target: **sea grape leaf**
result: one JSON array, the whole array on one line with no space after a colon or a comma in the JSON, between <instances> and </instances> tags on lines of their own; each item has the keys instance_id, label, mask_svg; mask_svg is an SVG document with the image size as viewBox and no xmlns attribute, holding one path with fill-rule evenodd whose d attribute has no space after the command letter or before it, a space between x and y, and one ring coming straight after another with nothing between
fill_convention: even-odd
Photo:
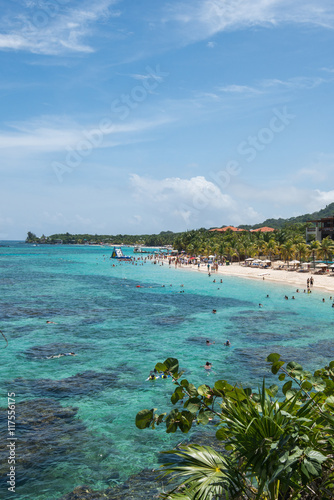
<instances>
[{"instance_id":1,"label":"sea grape leaf","mask_svg":"<svg viewBox=\"0 0 334 500\"><path fill-rule=\"evenodd\" d=\"M280 356L281 358L280 354L276 353L271 353L266 359L267 362L276 363L278 360L279 362Z\"/></svg>"},{"instance_id":2,"label":"sea grape leaf","mask_svg":"<svg viewBox=\"0 0 334 500\"><path fill-rule=\"evenodd\" d=\"M136 420L135 423L137 427L137 428L142 429L148 428L153 420L154 412L155 409L147 410L149 409L146 409L139 411L136 416Z\"/></svg>"}]
</instances>

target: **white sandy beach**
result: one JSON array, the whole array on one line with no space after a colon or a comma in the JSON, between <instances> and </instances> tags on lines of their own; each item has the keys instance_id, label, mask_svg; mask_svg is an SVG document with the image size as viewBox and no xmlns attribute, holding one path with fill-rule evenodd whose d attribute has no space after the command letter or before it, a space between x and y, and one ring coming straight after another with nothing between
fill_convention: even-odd
<instances>
[{"instance_id":1,"label":"white sandy beach","mask_svg":"<svg viewBox=\"0 0 334 500\"><path fill-rule=\"evenodd\" d=\"M307 289L307 279L312 277L314 282L312 288L322 290L329 293L334 293L334 272L331 271L323 275L314 274L313 271L306 272L290 271L279 269L268 268L266 269L257 268L241 265L238 263L232 263L234 264L219 266L218 271L210 271L213 278L216 276L232 276L260 280L264 280L277 283L293 285L302 293L304 289ZM207 265L202 263L199 271L197 265L178 264L178 267L185 269L193 270L195 272L208 272ZM168 264L168 260L166 258L164 262ZM275 263L276 266L281 263Z\"/></svg>"}]
</instances>

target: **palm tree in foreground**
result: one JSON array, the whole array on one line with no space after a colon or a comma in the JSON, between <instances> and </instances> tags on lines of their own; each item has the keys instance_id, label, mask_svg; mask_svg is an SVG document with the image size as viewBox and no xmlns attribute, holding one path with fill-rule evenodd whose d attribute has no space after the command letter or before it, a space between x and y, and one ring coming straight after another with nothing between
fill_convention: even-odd
<instances>
[{"instance_id":1,"label":"palm tree in foreground","mask_svg":"<svg viewBox=\"0 0 334 500\"><path fill-rule=\"evenodd\" d=\"M334 251L334 244L333 239L332 241L328 235L327 237L323 239L321 243L318 251L320 255L324 260L328 261L329 257Z\"/></svg>"}]
</instances>

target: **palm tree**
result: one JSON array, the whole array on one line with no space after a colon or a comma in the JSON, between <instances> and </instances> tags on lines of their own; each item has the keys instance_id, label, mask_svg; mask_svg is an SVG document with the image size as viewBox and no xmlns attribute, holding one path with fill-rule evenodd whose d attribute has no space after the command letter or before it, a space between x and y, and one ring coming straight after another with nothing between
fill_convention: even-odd
<instances>
[{"instance_id":1,"label":"palm tree","mask_svg":"<svg viewBox=\"0 0 334 500\"><path fill-rule=\"evenodd\" d=\"M295 256L298 257L301 262L303 258L305 261L306 256L308 252L308 248L305 242L300 242L295 245Z\"/></svg>"},{"instance_id":2,"label":"palm tree","mask_svg":"<svg viewBox=\"0 0 334 500\"><path fill-rule=\"evenodd\" d=\"M263 249L266 254L269 258L270 262L272 259L272 254L275 255L276 255L277 251L277 245L274 239L272 237L268 242L264 244Z\"/></svg>"},{"instance_id":3,"label":"palm tree","mask_svg":"<svg viewBox=\"0 0 334 500\"><path fill-rule=\"evenodd\" d=\"M282 256L286 262L292 258L294 254L294 245L292 241L293 240L287 240L286 243L280 246L280 250L282 254Z\"/></svg>"},{"instance_id":4,"label":"palm tree","mask_svg":"<svg viewBox=\"0 0 334 500\"><path fill-rule=\"evenodd\" d=\"M315 256L319 250L320 246L320 242L317 240L313 241L308 245L308 247L309 251L312 256L313 263L313 267L315 267Z\"/></svg>"},{"instance_id":5,"label":"palm tree","mask_svg":"<svg viewBox=\"0 0 334 500\"><path fill-rule=\"evenodd\" d=\"M319 252L320 256L322 256L324 260L328 260L330 255L334 252L334 244L333 239L332 241L328 235L327 237L323 239L320 245Z\"/></svg>"}]
</instances>

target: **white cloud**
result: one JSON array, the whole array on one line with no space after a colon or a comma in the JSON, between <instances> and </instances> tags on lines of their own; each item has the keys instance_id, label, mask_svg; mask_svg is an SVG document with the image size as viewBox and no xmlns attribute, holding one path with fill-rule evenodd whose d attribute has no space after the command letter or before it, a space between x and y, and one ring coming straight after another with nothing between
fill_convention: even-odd
<instances>
[{"instance_id":1,"label":"white cloud","mask_svg":"<svg viewBox=\"0 0 334 500\"><path fill-rule=\"evenodd\" d=\"M41 2L37 5L31 3L24 12L19 15L7 15L3 17L0 29L0 50L23 50L39 54L55 55L70 52L93 52L94 50L91 46L84 44L82 40L92 33L92 28L95 23L112 15L109 9L117 0L101 0L97 3L83 2L76 7L70 6L63 6L64 2Z\"/></svg>"},{"instance_id":2,"label":"white cloud","mask_svg":"<svg viewBox=\"0 0 334 500\"><path fill-rule=\"evenodd\" d=\"M334 202L334 190L328 191L322 191L318 189L316 189L313 194L312 199L312 204L317 207L315 210L326 207L324 206L328 204Z\"/></svg>"},{"instance_id":3,"label":"white cloud","mask_svg":"<svg viewBox=\"0 0 334 500\"><path fill-rule=\"evenodd\" d=\"M213 48L218 44L215 42L210 41L207 43L207 47L212 49Z\"/></svg>"},{"instance_id":4,"label":"white cloud","mask_svg":"<svg viewBox=\"0 0 334 500\"><path fill-rule=\"evenodd\" d=\"M219 209L232 208L235 204L230 196L222 193L216 185L202 176L193 177L189 179L183 179L175 177L156 180L151 178L141 177L136 174L132 174L130 180L137 200L151 201L155 203L166 203L172 207L176 208L174 204L176 201L180 204L189 204L189 207L198 210L206 208L215 209Z\"/></svg>"},{"instance_id":5,"label":"white cloud","mask_svg":"<svg viewBox=\"0 0 334 500\"><path fill-rule=\"evenodd\" d=\"M274 26L281 23L294 23L315 25L330 28L334 28L334 4L329 0L320 0L316 3L312 0L275 0L253 0L250 4L249 0L185 0L172 9L169 6L169 18L185 26L184 34L191 39L200 39L209 37L221 31L241 29L254 26Z\"/></svg>"},{"instance_id":6,"label":"white cloud","mask_svg":"<svg viewBox=\"0 0 334 500\"><path fill-rule=\"evenodd\" d=\"M67 148L77 148L79 144L88 141L92 148L105 148L127 143L131 140L129 134L137 134L146 130L160 126L168 122L168 118L158 119L129 121L121 123L113 123L112 119L108 117L100 120L100 122L94 125L81 125L65 118L55 116L53 117L42 117L31 121L12 123L8 125L12 131L8 132L0 129L0 149L13 150L14 153L21 149L28 152L32 151L49 152L65 150Z\"/></svg>"},{"instance_id":7,"label":"white cloud","mask_svg":"<svg viewBox=\"0 0 334 500\"><path fill-rule=\"evenodd\" d=\"M262 90L258 89L257 88L244 85L239 85L234 84L225 86L219 88L219 91L226 93L245 94L254 93L258 94L262 93Z\"/></svg>"},{"instance_id":8,"label":"white cloud","mask_svg":"<svg viewBox=\"0 0 334 500\"><path fill-rule=\"evenodd\" d=\"M232 213L236 212L238 209L237 205L230 195L222 193L220 189L212 182L201 176L193 177L189 179L184 179L176 177L167 178L160 180L140 176L136 174L132 174L130 178L130 183L137 206L150 213L159 214L166 220L166 216L170 222L172 227L180 227L181 222L191 225L193 228L197 224L203 225L204 221L216 216L216 214L225 212ZM165 223L160 227L167 227Z\"/></svg>"},{"instance_id":9,"label":"white cloud","mask_svg":"<svg viewBox=\"0 0 334 500\"><path fill-rule=\"evenodd\" d=\"M290 91L297 90L308 90L319 86L327 81L325 79L317 77L294 77L286 80L270 79L262 80L253 86L232 84L221 87L217 90L221 92L235 94L263 94L270 91L277 90L286 90Z\"/></svg>"}]
</instances>

